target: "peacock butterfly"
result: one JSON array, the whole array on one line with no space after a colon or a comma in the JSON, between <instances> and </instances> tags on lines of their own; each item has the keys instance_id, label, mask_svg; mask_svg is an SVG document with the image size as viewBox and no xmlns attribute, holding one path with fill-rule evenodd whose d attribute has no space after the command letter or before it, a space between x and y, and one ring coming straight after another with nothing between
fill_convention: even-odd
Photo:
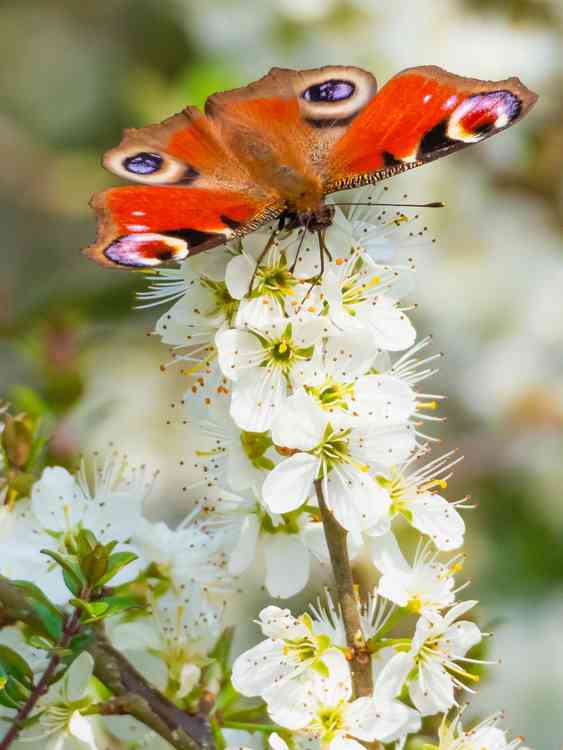
<instances>
[{"instance_id":1,"label":"peacock butterfly","mask_svg":"<svg viewBox=\"0 0 563 750\"><path fill-rule=\"evenodd\" d=\"M91 203L99 218L98 240L84 252L103 266L128 269L153 267L168 261L177 261L246 234L275 218L319 232L330 223L332 214L324 202L326 194L378 181L421 165L494 135L523 117L538 98L515 77L496 82L460 77L432 65L408 69L395 76L378 92L375 77L358 67L330 66L303 71L274 68L265 77L245 87L215 94L207 99L204 113L192 106L159 124L126 131L120 145L104 154L103 165L117 175L141 184L112 188L94 195Z\"/></svg>"}]
</instances>

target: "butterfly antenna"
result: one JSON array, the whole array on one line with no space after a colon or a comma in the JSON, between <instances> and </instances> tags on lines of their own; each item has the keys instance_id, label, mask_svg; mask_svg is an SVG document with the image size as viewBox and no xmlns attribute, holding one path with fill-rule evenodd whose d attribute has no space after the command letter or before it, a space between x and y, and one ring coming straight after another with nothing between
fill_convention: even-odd
<instances>
[{"instance_id":1,"label":"butterfly antenna","mask_svg":"<svg viewBox=\"0 0 563 750\"><path fill-rule=\"evenodd\" d=\"M362 202L340 202L334 203L331 205L342 206L377 206L400 207L432 208L438 208L445 207L446 203L439 201L435 202L431 202L422 204L410 203Z\"/></svg>"}]
</instances>

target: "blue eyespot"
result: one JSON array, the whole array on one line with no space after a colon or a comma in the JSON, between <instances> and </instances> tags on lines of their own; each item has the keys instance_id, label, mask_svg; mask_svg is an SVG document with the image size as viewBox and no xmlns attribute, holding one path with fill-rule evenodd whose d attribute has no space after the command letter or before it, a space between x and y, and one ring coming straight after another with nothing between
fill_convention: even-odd
<instances>
[{"instance_id":1,"label":"blue eyespot","mask_svg":"<svg viewBox=\"0 0 563 750\"><path fill-rule=\"evenodd\" d=\"M161 169L163 161L162 157L155 153L141 152L124 160L123 164L126 170L132 173L140 175L153 174Z\"/></svg>"},{"instance_id":2,"label":"blue eyespot","mask_svg":"<svg viewBox=\"0 0 563 750\"><path fill-rule=\"evenodd\" d=\"M345 80L335 79L331 79L327 81L310 86L302 95L305 100L312 102L335 102L344 100L350 98L354 93L356 88L353 83Z\"/></svg>"}]
</instances>

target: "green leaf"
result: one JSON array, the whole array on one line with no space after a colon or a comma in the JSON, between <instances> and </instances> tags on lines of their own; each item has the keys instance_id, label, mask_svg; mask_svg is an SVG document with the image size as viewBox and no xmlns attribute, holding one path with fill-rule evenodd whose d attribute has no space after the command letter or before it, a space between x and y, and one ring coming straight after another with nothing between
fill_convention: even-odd
<instances>
[{"instance_id":1,"label":"green leaf","mask_svg":"<svg viewBox=\"0 0 563 750\"><path fill-rule=\"evenodd\" d=\"M99 587L104 585L117 575L118 572L131 563L138 559L137 555L128 551L114 553L110 556L108 561L107 570L103 576L96 581L96 585Z\"/></svg>"},{"instance_id":2,"label":"green leaf","mask_svg":"<svg viewBox=\"0 0 563 750\"><path fill-rule=\"evenodd\" d=\"M125 593L123 594L117 594L106 596L100 601L102 601L108 604L109 608L106 614L106 618L132 609L146 609L146 604L144 599L134 594Z\"/></svg>"},{"instance_id":3,"label":"green leaf","mask_svg":"<svg viewBox=\"0 0 563 750\"><path fill-rule=\"evenodd\" d=\"M64 556L52 550L44 549L40 551L47 556L52 558L60 565L63 570L63 576L65 583L69 589L74 595L78 595L85 586L86 582L76 558L68 556Z\"/></svg>"},{"instance_id":4,"label":"green leaf","mask_svg":"<svg viewBox=\"0 0 563 750\"><path fill-rule=\"evenodd\" d=\"M22 701L26 700L33 687L33 673L27 662L15 652L6 646L0 645L0 673L2 685L0 692L0 704L12 708L17 707Z\"/></svg>"},{"instance_id":5,"label":"green leaf","mask_svg":"<svg viewBox=\"0 0 563 750\"><path fill-rule=\"evenodd\" d=\"M57 607L56 608L37 586L30 582L17 580L13 582L24 594L27 603L34 611L41 624L43 632L40 634L47 637L50 641L55 642L59 641L62 634L64 624L64 620L63 616Z\"/></svg>"}]
</instances>

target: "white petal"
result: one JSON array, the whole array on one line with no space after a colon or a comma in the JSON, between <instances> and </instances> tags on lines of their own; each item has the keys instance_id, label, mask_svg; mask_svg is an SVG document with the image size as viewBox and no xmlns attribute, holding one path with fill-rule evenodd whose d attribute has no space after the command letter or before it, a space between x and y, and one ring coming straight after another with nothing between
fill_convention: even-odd
<instances>
[{"instance_id":1,"label":"white petal","mask_svg":"<svg viewBox=\"0 0 563 750\"><path fill-rule=\"evenodd\" d=\"M278 690L272 689L266 692L263 696L267 704L269 714L274 722L283 727L293 730L301 729L309 724L314 716L314 707L309 682L305 680L293 680Z\"/></svg>"},{"instance_id":2,"label":"white petal","mask_svg":"<svg viewBox=\"0 0 563 750\"><path fill-rule=\"evenodd\" d=\"M310 450L320 443L328 422L328 416L309 395L301 388L286 400L284 410L277 415L272 424L272 439L276 445L302 450Z\"/></svg>"},{"instance_id":3,"label":"white petal","mask_svg":"<svg viewBox=\"0 0 563 750\"><path fill-rule=\"evenodd\" d=\"M371 559L380 572L393 572L397 570L406 573L410 573L410 568L399 546L395 536L391 531L386 534L377 536L371 548Z\"/></svg>"},{"instance_id":4,"label":"white petal","mask_svg":"<svg viewBox=\"0 0 563 750\"><path fill-rule=\"evenodd\" d=\"M361 309L358 309L358 316L372 328L376 338L376 346L390 351L398 351L409 348L416 340L416 331L407 317L395 304L393 299L380 296L373 302L366 302L361 304Z\"/></svg>"},{"instance_id":5,"label":"white petal","mask_svg":"<svg viewBox=\"0 0 563 750\"><path fill-rule=\"evenodd\" d=\"M348 736L339 735L333 739L328 746L329 750L365 750L365 746Z\"/></svg>"},{"instance_id":6,"label":"white petal","mask_svg":"<svg viewBox=\"0 0 563 750\"><path fill-rule=\"evenodd\" d=\"M233 686L243 695L250 697L262 695L293 672L294 666L285 658L283 641L275 641L268 639L240 655L233 664L232 679Z\"/></svg>"},{"instance_id":7,"label":"white petal","mask_svg":"<svg viewBox=\"0 0 563 750\"><path fill-rule=\"evenodd\" d=\"M410 710L400 702L392 700L388 701L365 697L355 700L346 710L346 721L350 734L365 741L372 741L376 739L386 743L392 741L402 734L411 721Z\"/></svg>"},{"instance_id":8,"label":"white petal","mask_svg":"<svg viewBox=\"0 0 563 750\"><path fill-rule=\"evenodd\" d=\"M264 504L274 513L283 513L292 511L301 506L313 492L313 485L318 473L320 461L317 457L304 453L298 453L284 460L271 471L265 480L262 491Z\"/></svg>"},{"instance_id":9,"label":"white petal","mask_svg":"<svg viewBox=\"0 0 563 750\"><path fill-rule=\"evenodd\" d=\"M281 608L275 605L270 605L262 609L259 615L260 623L263 633L270 638L275 639L294 640L306 637L310 635L309 631L304 623L293 616L288 608Z\"/></svg>"},{"instance_id":10,"label":"white petal","mask_svg":"<svg viewBox=\"0 0 563 750\"><path fill-rule=\"evenodd\" d=\"M383 467L389 467L406 460L414 449L416 437L414 427L410 424L387 427L376 426L367 428L362 425L362 429L358 429L352 433L351 442L352 451L359 459L371 464L376 463Z\"/></svg>"},{"instance_id":11,"label":"white petal","mask_svg":"<svg viewBox=\"0 0 563 750\"><path fill-rule=\"evenodd\" d=\"M81 715L79 711L74 711L69 721L69 733L85 744L92 750L98 750L92 725L90 719Z\"/></svg>"},{"instance_id":12,"label":"white petal","mask_svg":"<svg viewBox=\"0 0 563 750\"><path fill-rule=\"evenodd\" d=\"M356 536L364 529L375 527L382 523L389 524L389 517L390 499L388 494L370 475L351 465L337 465L332 469L323 485L325 489L325 499L327 504L340 524Z\"/></svg>"},{"instance_id":13,"label":"white petal","mask_svg":"<svg viewBox=\"0 0 563 750\"><path fill-rule=\"evenodd\" d=\"M238 576L248 568L255 558L260 530L260 522L256 514L253 513L248 515L244 518L236 545L229 558L228 571L229 575L234 576Z\"/></svg>"},{"instance_id":14,"label":"white petal","mask_svg":"<svg viewBox=\"0 0 563 750\"><path fill-rule=\"evenodd\" d=\"M248 256L243 253L232 258L229 262L225 271L225 282L230 295L234 298L240 300L248 293L251 279L255 269L255 263Z\"/></svg>"},{"instance_id":15,"label":"white petal","mask_svg":"<svg viewBox=\"0 0 563 750\"><path fill-rule=\"evenodd\" d=\"M66 692L70 701L80 700L83 697L89 682L92 676L94 663L93 659L89 653L83 651L73 662L68 671L63 678L66 684Z\"/></svg>"},{"instance_id":16,"label":"white petal","mask_svg":"<svg viewBox=\"0 0 563 750\"><path fill-rule=\"evenodd\" d=\"M280 406L285 402L287 390L286 382L280 370L265 368L256 368L245 373L235 384L233 388L230 413L238 427L249 432L264 432L270 428L273 419Z\"/></svg>"},{"instance_id":17,"label":"white petal","mask_svg":"<svg viewBox=\"0 0 563 750\"><path fill-rule=\"evenodd\" d=\"M414 664L414 659L409 653L397 653L385 664L375 680L374 689L374 694L383 700L389 700L394 698L399 695Z\"/></svg>"},{"instance_id":18,"label":"white petal","mask_svg":"<svg viewBox=\"0 0 563 750\"><path fill-rule=\"evenodd\" d=\"M218 354L218 359L221 370L225 376L231 380L237 380L245 370L258 367L265 357L264 349L258 338L249 332L236 329L229 329L219 332L215 338Z\"/></svg>"},{"instance_id":19,"label":"white petal","mask_svg":"<svg viewBox=\"0 0 563 750\"><path fill-rule=\"evenodd\" d=\"M412 525L422 533L430 536L438 549L443 550L450 550L459 548L463 543L465 528L465 524L462 517L453 506L437 494L425 493L417 497L415 501L409 504L409 509L412 515Z\"/></svg>"},{"instance_id":20,"label":"white petal","mask_svg":"<svg viewBox=\"0 0 563 750\"><path fill-rule=\"evenodd\" d=\"M33 513L44 528L55 531L65 530L74 526L81 520L86 510L86 500L73 476L62 467L47 467L38 482L34 484L32 492L32 505Z\"/></svg>"},{"instance_id":21,"label":"white petal","mask_svg":"<svg viewBox=\"0 0 563 750\"><path fill-rule=\"evenodd\" d=\"M326 677L315 672L313 676L313 689L316 697L323 705L337 707L341 701L346 701L350 699L352 695L352 684L349 664L344 655L341 651L333 650L329 650L323 654L322 660L328 669L330 674Z\"/></svg>"},{"instance_id":22,"label":"white petal","mask_svg":"<svg viewBox=\"0 0 563 750\"><path fill-rule=\"evenodd\" d=\"M371 333L365 330L358 330L330 337L325 344L324 353L325 369L334 379L348 382L365 373L369 368L377 351Z\"/></svg>"},{"instance_id":23,"label":"white petal","mask_svg":"<svg viewBox=\"0 0 563 750\"><path fill-rule=\"evenodd\" d=\"M268 741L270 746L273 750L290 750L287 744L280 735L274 732L269 735Z\"/></svg>"},{"instance_id":24,"label":"white petal","mask_svg":"<svg viewBox=\"0 0 563 750\"><path fill-rule=\"evenodd\" d=\"M479 628L475 623L467 621L458 621L449 627L442 637L441 642L443 648L451 657L463 657L468 651L482 640L482 635Z\"/></svg>"},{"instance_id":25,"label":"white petal","mask_svg":"<svg viewBox=\"0 0 563 750\"><path fill-rule=\"evenodd\" d=\"M432 715L439 712L446 712L454 703L454 692L452 680L443 667L438 662L423 662L419 668L419 674L417 678L410 682L409 689L410 696L415 706L422 716Z\"/></svg>"},{"instance_id":26,"label":"white petal","mask_svg":"<svg viewBox=\"0 0 563 750\"><path fill-rule=\"evenodd\" d=\"M288 598L300 592L308 582L310 569L310 553L298 534L277 533L268 536L264 550L266 570L266 577L265 584L268 591L273 597Z\"/></svg>"},{"instance_id":27,"label":"white petal","mask_svg":"<svg viewBox=\"0 0 563 750\"><path fill-rule=\"evenodd\" d=\"M367 375L359 379L355 387L355 407L362 417L378 420L382 424L397 424L405 422L416 412L416 401L414 391L408 383L395 376L385 375Z\"/></svg>"}]
</instances>

